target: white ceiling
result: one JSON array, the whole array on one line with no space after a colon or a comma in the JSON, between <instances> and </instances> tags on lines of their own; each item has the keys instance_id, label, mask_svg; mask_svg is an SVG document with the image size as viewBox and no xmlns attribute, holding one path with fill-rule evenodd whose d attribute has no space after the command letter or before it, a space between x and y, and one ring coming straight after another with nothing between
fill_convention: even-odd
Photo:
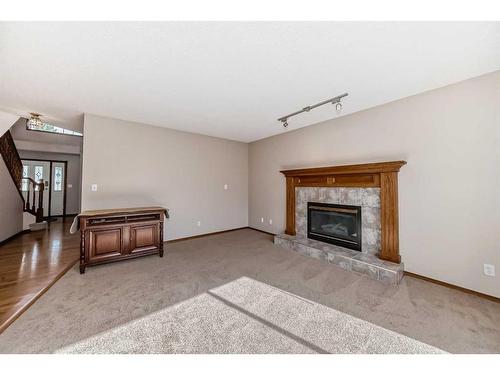
<instances>
[{"instance_id":1,"label":"white ceiling","mask_svg":"<svg viewBox=\"0 0 500 375\"><path fill-rule=\"evenodd\" d=\"M82 129L82 113L91 113L247 142L284 132L277 118L304 107L345 92L350 94L344 101L344 115L411 95L500 69L500 23L388 23L358 23L322 22L282 23L273 22L115 23L0 23L0 109L24 115L31 110L44 114L46 121L74 129ZM331 105L291 118L289 130L337 117Z\"/></svg>"}]
</instances>

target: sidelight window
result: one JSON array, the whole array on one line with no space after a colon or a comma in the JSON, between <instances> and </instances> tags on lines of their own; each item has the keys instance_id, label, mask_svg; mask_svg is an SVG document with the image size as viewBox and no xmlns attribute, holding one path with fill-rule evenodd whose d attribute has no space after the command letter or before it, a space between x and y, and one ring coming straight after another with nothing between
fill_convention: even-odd
<instances>
[{"instance_id":1,"label":"sidelight window","mask_svg":"<svg viewBox=\"0 0 500 375\"><path fill-rule=\"evenodd\" d=\"M55 166L57 167L54 167L54 191L62 191L62 184L63 172L63 168L59 166Z\"/></svg>"}]
</instances>

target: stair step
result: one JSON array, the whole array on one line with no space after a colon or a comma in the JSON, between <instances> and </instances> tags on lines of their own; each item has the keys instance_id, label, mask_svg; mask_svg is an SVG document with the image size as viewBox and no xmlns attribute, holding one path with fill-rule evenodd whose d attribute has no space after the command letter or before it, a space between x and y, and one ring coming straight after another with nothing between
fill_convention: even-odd
<instances>
[{"instance_id":1,"label":"stair step","mask_svg":"<svg viewBox=\"0 0 500 375\"><path fill-rule=\"evenodd\" d=\"M43 222L34 223L29 225L30 230L33 231L43 230L47 229L48 226L47 221L43 221Z\"/></svg>"}]
</instances>

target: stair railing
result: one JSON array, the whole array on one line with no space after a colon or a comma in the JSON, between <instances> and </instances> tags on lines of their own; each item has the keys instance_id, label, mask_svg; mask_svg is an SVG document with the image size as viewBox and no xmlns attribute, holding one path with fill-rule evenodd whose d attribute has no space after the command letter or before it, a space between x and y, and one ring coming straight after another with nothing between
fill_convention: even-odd
<instances>
[{"instance_id":1,"label":"stair railing","mask_svg":"<svg viewBox=\"0 0 500 375\"><path fill-rule=\"evenodd\" d=\"M23 165L10 131L8 131L0 137L0 153L11 176L13 181L16 186L23 201L23 210L32 214L36 217L36 222L43 222L43 193L45 188L45 184L43 180L36 181L30 178L23 177ZM26 192L26 199L23 193ZM24 185L24 180L28 181ZM30 192L31 194L31 202L30 199Z\"/></svg>"},{"instance_id":2,"label":"stair railing","mask_svg":"<svg viewBox=\"0 0 500 375\"><path fill-rule=\"evenodd\" d=\"M36 218L36 222L43 222L43 195L45 187L45 183L43 179L39 180L38 182L28 177L23 177L22 180L23 181L22 186L26 189L22 192L27 194L26 195L24 207L24 211L33 214Z\"/></svg>"}]
</instances>

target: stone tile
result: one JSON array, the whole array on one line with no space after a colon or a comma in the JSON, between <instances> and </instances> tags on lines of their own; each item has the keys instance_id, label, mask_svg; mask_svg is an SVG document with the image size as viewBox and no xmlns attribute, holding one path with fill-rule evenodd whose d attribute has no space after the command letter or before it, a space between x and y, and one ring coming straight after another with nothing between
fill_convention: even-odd
<instances>
[{"instance_id":1,"label":"stone tile","mask_svg":"<svg viewBox=\"0 0 500 375\"><path fill-rule=\"evenodd\" d=\"M276 244L288 249L296 251L303 255L322 260L341 267L347 270L351 270L366 275L371 278L389 284L394 285L399 283L403 276L404 265L385 261L373 255L364 253L334 245L298 236L291 236L284 234L276 235L274 240Z\"/></svg>"},{"instance_id":2,"label":"stone tile","mask_svg":"<svg viewBox=\"0 0 500 375\"><path fill-rule=\"evenodd\" d=\"M380 248L381 244L381 231L376 229L368 228L362 228L362 244L363 252L371 253L378 252Z\"/></svg>"},{"instance_id":3,"label":"stone tile","mask_svg":"<svg viewBox=\"0 0 500 375\"><path fill-rule=\"evenodd\" d=\"M297 217L296 220L296 231L297 235L304 237L307 237L307 221L306 217L302 216L303 217Z\"/></svg>"},{"instance_id":4,"label":"stone tile","mask_svg":"<svg viewBox=\"0 0 500 375\"><path fill-rule=\"evenodd\" d=\"M356 188L346 188L346 193L344 196L344 204L354 205L361 206L362 204L362 189Z\"/></svg>"},{"instance_id":5,"label":"stone tile","mask_svg":"<svg viewBox=\"0 0 500 375\"><path fill-rule=\"evenodd\" d=\"M380 281L387 284L394 285L398 285L401 280L403 276L403 271L397 271L385 269L381 268L379 271L379 281Z\"/></svg>"},{"instance_id":6,"label":"stone tile","mask_svg":"<svg viewBox=\"0 0 500 375\"><path fill-rule=\"evenodd\" d=\"M362 210L362 227L365 228L375 229L380 231L381 225L381 223L380 208L374 207L364 207L363 205Z\"/></svg>"},{"instance_id":7,"label":"stone tile","mask_svg":"<svg viewBox=\"0 0 500 375\"><path fill-rule=\"evenodd\" d=\"M352 259L352 270L356 272L361 273L366 275L372 279L379 280L379 269L380 268L375 265L370 264L354 259Z\"/></svg>"},{"instance_id":8,"label":"stone tile","mask_svg":"<svg viewBox=\"0 0 500 375\"><path fill-rule=\"evenodd\" d=\"M274 239L274 244L277 245L281 246L290 250L293 250L293 242L291 242L291 240L284 238L283 238L279 236L275 236Z\"/></svg>"},{"instance_id":9,"label":"stone tile","mask_svg":"<svg viewBox=\"0 0 500 375\"><path fill-rule=\"evenodd\" d=\"M340 204L341 200L340 189L338 188L328 188L327 190L328 194L328 198L326 202L324 203Z\"/></svg>"},{"instance_id":10,"label":"stone tile","mask_svg":"<svg viewBox=\"0 0 500 375\"><path fill-rule=\"evenodd\" d=\"M371 207L380 208L380 189L378 188L363 188L365 189L361 189L361 205L365 207Z\"/></svg>"},{"instance_id":11,"label":"stone tile","mask_svg":"<svg viewBox=\"0 0 500 375\"><path fill-rule=\"evenodd\" d=\"M351 258L345 256L341 254L329 253L327 255L327 259L329 263L334 264L341 267L342 268L348 270L352 270L352 263Z\"/></svg>"},{"instance_id":12,"label":"stone tile","mask_svg":"<svg viewBox=\"0 0 500 375\"><path fill-rule=\"evenodd\" d=\"M384 265L384 261L373 255L369 254L361 253L359 253L355 255L354 258L355 259L359 261L376 265L380 266Z\"/></svg>"},{"instance_id":13,"label":"stone tile","mask_svg":"<svg viewBox=\"0 0 500 375\"><path fill-rule=\"evenodd\" d=\"M305 188L306 190L306 197L307 201L311 201L316 202L319 200L319 188Z\"/></svg>"},{"instance_id":14,"label":"stone tile","mask_svg":"<svg viewBox=\"0 0 500 375\"><path fill-rule=\"evenodd\" d=\"M307 191L303 188L297 188L296 191L296 200L302 202L306 200L307 196Z\"/></svg>"},{"instance_id":15,"label":"stone tile","mask_svg":"<svg viewBox=\"0 0 500 375\"><path fill-rule=\"evenodd\" d=\"M328 192L328 188L319 188L318 191L318 201L321 202L327 202L329 197Z\"/></svg>"}]
</instances>

